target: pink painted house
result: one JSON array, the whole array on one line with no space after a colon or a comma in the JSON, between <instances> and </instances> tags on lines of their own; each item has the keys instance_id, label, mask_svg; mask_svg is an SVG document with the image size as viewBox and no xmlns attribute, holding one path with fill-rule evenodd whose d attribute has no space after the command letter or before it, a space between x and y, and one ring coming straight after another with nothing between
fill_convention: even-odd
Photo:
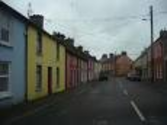
<instances>
[{"instance_id":1,"label":"pink painted house","mask_svg":"<svg viewBox=\"0 0 167 125\"><path fill-rule=\"evenodd\" d=\"M82 83L88 82L87 81L87 58L85 54L84 52L83 54L83 49L80 45L77 49L74 45L74 41L72 40L67 40L65 44L66 46L66 89L69 89L74 88L78 86Z\"/></svg>"}]
</instances>

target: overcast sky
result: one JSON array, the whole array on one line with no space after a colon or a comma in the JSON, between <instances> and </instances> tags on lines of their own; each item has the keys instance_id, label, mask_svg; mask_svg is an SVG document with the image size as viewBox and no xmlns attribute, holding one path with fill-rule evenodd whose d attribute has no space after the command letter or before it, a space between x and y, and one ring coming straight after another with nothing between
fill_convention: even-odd
<instances>
[{"instance_id":1,"label":"overcast sky","mask_svg":"<svg viewBox=\"0 0 167 125\"><path fill-rule=\"evenodd\" d=\"M51 33L53 30L61 32L65 34L70 37L74 37L76 45L83 45L84 49L89 50L91 54L95 55L96 57L100 58L103 53L119 53L122 51L127 51L130 57L134 59L150 44L150 33L149 10L149 6L153 4L154 10L154 40L159 36L159 31L167 27L167 0L2 0L4 1L26 16L28 8L28 3L31 2L33 14L43 14L45 18L45 29ZM149 21L142 21L143 18L147 18Z\"/></svg>"}]
</instances>

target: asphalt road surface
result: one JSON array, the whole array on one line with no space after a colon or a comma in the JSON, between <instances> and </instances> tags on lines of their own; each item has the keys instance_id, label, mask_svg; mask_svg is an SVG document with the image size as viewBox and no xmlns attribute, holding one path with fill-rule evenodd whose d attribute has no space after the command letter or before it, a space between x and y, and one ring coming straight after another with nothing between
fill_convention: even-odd
<instances>
[{"instance_id":1,"label":"asphalt road surface","mask_svg":"<svg viewBox=\"0 0 167 125\"><path fill-rule=\"evenodd\" d=\"M156 90L156 88L148 86L143 83L137 82L131 82L122 78L115 78L108 81L94 83L89 86L84 87L75 93L72 94L61 100L64 101L58 102L54 100L40 107L35 110L27 112L20 116L16 116L4 123L10 125L10 124L19 125L167 125L167 108L166 95Z\"/></svg>"}]
</instances>

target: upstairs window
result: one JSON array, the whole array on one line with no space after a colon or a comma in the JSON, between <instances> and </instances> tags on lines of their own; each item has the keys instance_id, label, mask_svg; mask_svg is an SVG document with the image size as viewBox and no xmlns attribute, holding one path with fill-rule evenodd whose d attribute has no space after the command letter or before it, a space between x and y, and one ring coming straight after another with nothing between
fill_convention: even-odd
<instances>
[{"instance_id":1,"label":"upstairs window","mask_svg":"<svg viewBox=\"0 0 167 125\"><path fill-rule=\"evenodd\" d=\"M42 33L41 32L37 32L37 38L36 43L37 41L36 46L36 50L38 55L41 55L42 53Z\"/></svg>"},{"instance_id":2,"label":"upstairs window","mask_svg":"<svg viewBox=\"0 0 167 125\"><path fill-rule=\"evenodd\" d=\"M6 28L1 28L0 31L0 43L4 44L5 45L9 45L9 30Z\"/></svg>"},{"instance_id":3,"label":"upstairs window","mask_svg":"<svg viewBox=\"0 0 167 125\"><path fill-rule=\"evenodd\" d=\"M58 42L56 50L57 52L57 60L59 60L60 56L60 46Z\"/></svg>"}]
</instances>

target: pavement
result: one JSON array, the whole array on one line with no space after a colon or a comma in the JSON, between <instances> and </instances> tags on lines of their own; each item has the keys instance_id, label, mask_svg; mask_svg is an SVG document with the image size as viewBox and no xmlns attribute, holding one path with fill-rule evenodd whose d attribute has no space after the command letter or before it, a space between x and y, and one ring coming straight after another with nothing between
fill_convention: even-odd
<instances>
[{"instance_id":1,"label":"pavement","mask_svg":"<svg viewBox=\"0 0 167 125\"><path fill-rule=\"evenodd\" d=\"M166 92L165 94L166 88L164 87L159 87L157 90L157 87L144 82L139 82L129 81L123 78L112 78L111 80L107 81L90 83L72 91L58 95L54 95L48 99L42 102L37 105L35 105L37 102L30 106L31 108L24 108L27 110L22 110L16 115L14 113L5 119L3 123L5 125L37 125L35 124L44 125L104 125L167 125L167 105ZM22 107L27 107L26 105Z\"/></svg>"}]
</instances>

